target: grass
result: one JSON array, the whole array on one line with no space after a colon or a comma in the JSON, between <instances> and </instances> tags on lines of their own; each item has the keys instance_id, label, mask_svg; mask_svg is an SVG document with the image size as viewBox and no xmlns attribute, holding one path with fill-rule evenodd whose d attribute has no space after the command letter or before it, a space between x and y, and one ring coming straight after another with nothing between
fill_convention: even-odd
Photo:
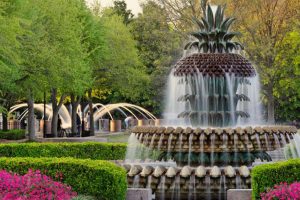
<instances>
[{"instance_id":1,"label":"grass","mask_svg":"<svg viewBox=\"0 0 300 200\"><path fill-rule=\"evenodd\" d=\"M108 142L113 143L127 143L128 141L128 139L130 135L131 134L126 132L124 133L117 134L111 135L107 135L106 137L108 141Z\"/></svg>"},{"instance_id":2,"label":"grass","mask_svg":"<svg viewBox=\"0 0 300 200\"><path fill-rule=\"evenodd\" d=\"M79 195L76 197L72 198L72 200L95 200L97 199L91 196Z\"/></svg>"}]
</instances>

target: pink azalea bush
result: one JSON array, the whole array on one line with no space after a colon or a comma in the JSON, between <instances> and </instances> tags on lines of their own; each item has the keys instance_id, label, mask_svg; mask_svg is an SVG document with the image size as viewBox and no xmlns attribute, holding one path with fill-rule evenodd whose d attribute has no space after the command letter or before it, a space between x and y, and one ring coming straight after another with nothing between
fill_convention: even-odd
<instances>
[{"instance_id":1,"label":"pink azalea bush","mask_svg":"<svg viewBox=\"0 0 300 200\"><path fill-rule=\"evenodd\" d=\"M39 170L34 171L29 169L28 173L22 176L17 174L12 173L2 170L0 173L0 199L3 200L63 200L67 200L71 199L76 196L77 196L76 192L72 191L71 187L59 182L53 180L49 177L45 175L41 174ZM62 179L62 174L58 173L56 177Z\"/></svg>"},{"instance_id":2,"label":"pink azalea bush","mask_svg":"<svg viewBox=\"0 0 300 200\"><path fill-rule=\"evenodd\" d=\"M264 200L299 200L300 198L300 182L295 182L289 185L286 183L282 183L279 185L275 185L274 188L269 190L265 193L261 193L261 199Z\"/></svg>"}]
</instances>

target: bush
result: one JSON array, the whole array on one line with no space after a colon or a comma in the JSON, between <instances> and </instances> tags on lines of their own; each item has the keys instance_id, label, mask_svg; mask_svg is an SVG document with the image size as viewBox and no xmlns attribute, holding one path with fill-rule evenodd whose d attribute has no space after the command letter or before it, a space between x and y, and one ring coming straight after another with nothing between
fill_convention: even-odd
<instances>
[{"instance_id":1,"label":"bush","mask_svg":"<svg viewBox=\"0 0 300 200\"><path fill-rule=\"evenodd\" d=\"M273 200L280 199L300 199L300 183L298 182L296 182L289 185L286 183L282 183L279 185L275 185L273 189L268 190L266 193L262 193L261 196L262 200L270 200L275 199Z\"/></svg>"},{"instance_id":2,"label":"bush","mask_svg":"<svg viewBox=\"0 0 300 200\"><path fill-rule=\"evenodd\" d=\"M0 156L5 157L69 157L85 159L90 158L88 159L101 160L124 160L126 153L126 144L110 143L88 142L82 143L20 143L0 144Z\"/></svg>"},{"instance_id":3,"label":"bush","mask_svg":"<svg viewBox=\"0 0 300 200\"><path fill-rule=\"evenodd\" d=\"M11 129L13 130L2 131L4 130L0 131L0 139L15 140L25 139L25 130L19 129Z\"/></svg>"},{"instance_id":4,"label":"bush","mask_svg":"<svg viewBox=\"0 0 300 200\"><path fill-rule=\"evenodd\" d=\"M72 191L71 187L56 181L54 181L49 177L40 173L40 171L34 171L30 169L26 175L22 176L13 173L9 173L4 170L0 171L0 198L4 200L15 199L29 200L52 199L60 199L69 200L73 197L78 195Z\"/></svg>"},{"instance_id":5,"label":"bush","mask_svg":"<svg viewBox=\"0 0 300 200\"><path fill-rule=\"evenodd\" d=\"M30 169L39 170L54 179L58 173L62 174L62 182L71 186L73 190L81 194L93 196L98 199L109 200L113 199L118 200L125 199L127 187L126 173L124 169L110 162L97 160L66 158L30 158L26 157L20 158L0 158L0 169L21 174L25 174Z\"/></svg>"},{"instance_id":6,"label":"bush","mask_svg":"<svg viewBox=\"0 0 300 200\"><path fill-rule=\"evenodd\" d=\"M252 198L255 199L259 199L261 193L266 191L271 188L275 186L273 185L279 184L283 182L287 182L288 184L292 183L296 181L300 181L300 159L292 159L292 160L260 165L253 168L251 173L252 183Z\"/></svg>"}]
</instances>

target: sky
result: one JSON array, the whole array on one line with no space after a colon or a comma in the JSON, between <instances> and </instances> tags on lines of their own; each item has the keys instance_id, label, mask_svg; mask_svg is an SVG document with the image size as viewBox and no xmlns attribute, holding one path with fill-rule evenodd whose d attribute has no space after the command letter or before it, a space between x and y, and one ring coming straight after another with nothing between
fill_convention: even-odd
<instances>
[{"instance_id":1,"label":"sky","mask_svg":"<svg viewBox=\"0 0 300 200\"><path fill-rule=\"evenodd\" d=\"M141 0L125 0L125 1L127 5L127 9L130 9L135 16L138 16L136 15L142 11L142 10L139 4L139 3L143 1ZM101 4L101 6L105 7L108 6L113 6L113 0L99 0ZM94 0L87 0L88 3L90 3L94 2Z\"/></svg>"}]
</instances>

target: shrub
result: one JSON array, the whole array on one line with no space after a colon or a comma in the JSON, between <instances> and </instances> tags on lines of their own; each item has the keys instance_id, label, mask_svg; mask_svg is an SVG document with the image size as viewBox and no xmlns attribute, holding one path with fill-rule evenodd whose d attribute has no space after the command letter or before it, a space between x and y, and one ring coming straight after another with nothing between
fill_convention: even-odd
<instances>
[{"instance_id":1,"label":"shrub","mask_svg":"<svg viewBox=\"0 0 300 200\"><path fill-rule=\"evenodd\" d=\"M66 158L30 158L26 157L20 158L0 158L0 169L2 169L20 174L25 174L28 169L39 170L54 179L57 175L59 173L63 175L62 182L71 186L73 190L81 194L93 196L99 199L108 200L112 199L117 200L125 199L127 187L126 173L124 169L110 162L97 160Z\"/></svg>"},{"instance_id":2,"label":"shrub","mask_svg":"<svg viewBox=\"0 0 300 200\"><path fill-rule=\"evenodd\" d=\"M0 198L4 200L16 199L25 200L30 200L53 199L60 199L69 200L73 197L77 195L76 192L72 191L71 187L56 181L54 181L49 177L40 173L40 171L33 171L30 169L26 175L22 176L6 172L5 170L0 171Z\"/></svg>"},{"instance_id":3,"label":"shrub","mask_svg":"<svg viewBox=\"0 0 300 200\"><path fill-rule=\"evenodd\" d=\"M260 165L253 168L251 173L252 183L252 198L255 199L259 199L260 197L260 193L264 192L273 187L274 185L279 184L283 182L287 182L288 184L292 183L296 181L300 181L300 159L291 159L293 160L284 161L273 163Z\"/></svg>"},{"instance_id":4,"label":"shrub","mask_svg":"<svg viewBox=\"0 0 300 200\"><path fill-rule=\"evenodd\" d=\"M0 131L0 139L15 140L25 139L25 130L19 129L11 129L13 130L2 131L4 130Z\"/></svg>"},{"instance_id":5,"label":"shrub","mask_svg":"<svg viewBox=\"0 0 300 200\"><path fill-rule=\"evenodd\" d=\"M110 143L88 142L82 143L20 143L0 144L0 156L7 157L69 157L87 159L87 158L91 159L104 160L122 160L125 158L126 150L126 144Z\"/></svg>"},{"instance_id":6,"label":"shrub","mask_svg":"<svg viewBox=\"0 0 300 200\"><path fill-rule=\"evenodd\" d=\"M261 199L264 200L289 199L300 199L300 183L298 182L296 182L289 185L286 183L282 183L279 185L275 185L274 188L269 190L265 193L261 193Z\"/></svg>"}]
</instances>

